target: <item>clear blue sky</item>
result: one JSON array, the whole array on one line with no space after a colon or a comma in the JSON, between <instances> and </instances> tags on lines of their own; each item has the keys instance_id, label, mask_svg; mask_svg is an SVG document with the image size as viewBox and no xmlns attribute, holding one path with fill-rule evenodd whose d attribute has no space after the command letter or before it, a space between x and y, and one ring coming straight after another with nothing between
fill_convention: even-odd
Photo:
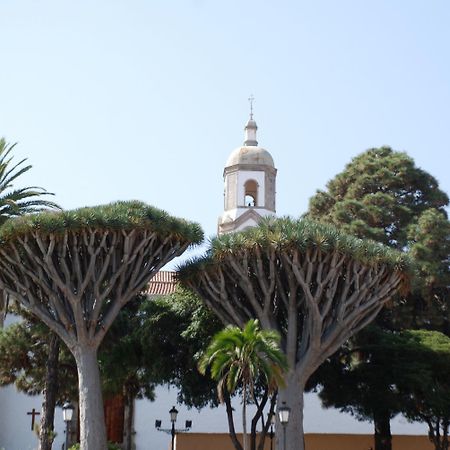
<instances>
[{"instance_id":1,"label":"clear blue sky","mask_svg":"<svg viewBox=\"0 0 450 450\"><path fill-rule=\"evenodd\" d=\"M140 199L177 215L201 222L208 236L213 234L223 206L222 170L229 153L243 141L243 127L248 115L248 96L254 94L260 144L271 151L278 169L277 194L278 214L298 215L306 210L309 197L347 164L352 157L370 147L386 144L413 156L417 164L438 178L443 189L450 193L450 2L446 0L323 1L161 0L29 1L3 0L0 7L0 134L12 142L18 141L17 156L28 157L34 168L23 182L40 185L57 194L55 199L65 208L103 203L118 199Z\"/></svg>"},{"instance_id":2,"label":"clear blue sky","mask_svg":"<svg viewBox=\"0 0 450 450\"><path fill-rule=\"evenodd\" d=\"M34 168L23 180L25 184L43 186L56 194L56 199L65 209L104 203L119 199L140 199L174 214L200 222L208 236L216 232L217 218L223 207L223 167L230 152L242 143L250 93L256 97L255 108L260 144L271 151L278 169L277 192L278 213L297 216L306 210L309 197L345 166L353 156L371 147L386 145L408 152L421 167L437 177L445 191L450 192L450 0L394 0L291 0L121 0L1 0L0 5L0 135L18 143L17 157L28 157Z\"/></svg>"}]
</instances>

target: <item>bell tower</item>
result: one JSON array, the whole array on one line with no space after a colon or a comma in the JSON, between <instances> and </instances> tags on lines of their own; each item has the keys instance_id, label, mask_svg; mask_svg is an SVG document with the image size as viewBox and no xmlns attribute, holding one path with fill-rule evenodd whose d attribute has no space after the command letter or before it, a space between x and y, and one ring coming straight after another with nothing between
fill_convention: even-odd
<instances>
[{"instance_id":1,"label":"bell tower","mask_svg":"<svg viewBox=\"0 0 450 450\"><path fill-rule=\"evenodd\" d=\"M258 145L256 133L258 128L253 117L252 97L250 116L244 128L244 141L243 146L237 148L230 155L226 163L224 171L224 211L218 221L218 234L239 231L258 224L262 217L275 215L276 175L277 171L272 157L268 151Z\"/></svg>"}]
</instances>

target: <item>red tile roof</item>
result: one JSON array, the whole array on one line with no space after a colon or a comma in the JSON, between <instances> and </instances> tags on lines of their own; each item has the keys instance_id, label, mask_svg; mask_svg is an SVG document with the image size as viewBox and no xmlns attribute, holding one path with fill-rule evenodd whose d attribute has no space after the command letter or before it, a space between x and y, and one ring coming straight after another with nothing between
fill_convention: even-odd
<instances>
[{"instance_id":1,"label":"red tile roof","mask_svg":"<svg viewBox=\"0 0 450 450\"><path fill-rule=\"evenodd\" d=\"M176 289L177 282L175 278L176 272L170 271L159 271L150 281L146 291L147 295L153 296L168 295L173 293Z\"/></svg>"}]
</instances>

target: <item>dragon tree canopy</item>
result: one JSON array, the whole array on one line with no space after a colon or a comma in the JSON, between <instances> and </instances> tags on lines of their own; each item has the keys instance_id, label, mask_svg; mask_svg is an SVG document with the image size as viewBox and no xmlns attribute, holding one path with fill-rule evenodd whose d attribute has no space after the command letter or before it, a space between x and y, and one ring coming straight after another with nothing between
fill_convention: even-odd
<instances>
[{"instance_id":1,"label":"dragon tree canopy","mask_svg":"<svg viewBox=\"0 0 450 450\"><path fill-rule=\"evenodd\" d=\"M42 236L51 234L61 236L68 231L76 232L82 230L128 230L132 229L154 231L166 236L171 235L177 238L182 242L195 245L201 243L203 239L203 233L199 224L170 216L167 212L138 201L119 201L109 204L64 211L47 211L8 220L0 230L0 244L10 243L18 238L23 237L30 233L37 233Z\"/></svg>"},{"instance_id":2,"label":"dragon tree canopy","mask_svg":"<svg viewBox=\"0 0 450 450\"><path fill-rule=\"evenodd\" d=\"M202 270L213 272L216 265L220 266L225 258L231 256L261 256L261 252L270 251L292 253L292 251L303 253L314 250L322 254L335 253L347 256L367 267L384 266L392 270L403 274L403 287L408 288L408 275L413 269L412 259L408 255L371 240L357 238L341 231L334 226L305 218L295 219L288 217L276 218L270 217L262 220L258 226L247 229L241 232L225 234L211 240L210 247L204 256L189 260L178 268L178 276L182 284L189 287L200 274Z\"/></svg>"},{"instance_id":3,"label":"dragon tree canopy","mask_svg":"<svg viewBox=\"0 0 450 450\"><path fill-rule=\"evenodd\" d=\"M269 218L256 227L218 237L212 240L205 256L190 261L178 268L181 284L193 290L216 314L222 321L242 327L250 319L258 318L263 329L274 329L281 335L281 344L289 365L285 387L279 389L278 402L285 402L291 408L291 417L286 430L287 450L303 450L303 392L307 381L314 371L348 339L374 319L385 303L400 290L407 289L411 264L407 255L374 242L358 239L341 232L332 226L305 219Z\"/></svg>"},{"instance_id":4,"label":"dragon tree canopy","mask_svg":"<svg viewBox=\"0 0 450 450\"><path fill-rule=\"evenodd\" d=\"M99 343L119 309L147 284L151 277L167 263L191 245L199 244L203 238L203 232L198 224L170 216L166 212L137 201L121 201L106 205L82 208L69 211L47 211L8 220L0 229L0 287L19 301L59 334L69 346L87 333L91 339L96 335ZM101 305L106 302L114 306L112 314L105 314ZM72 331L74 327L78 330L74 335Z\"/></svg>"},{"instance_id":5,"label":"dragon tree canopy","mask_svg":"<svg viewBox=\"0 0 450 450\"><path fill-rule=\"evenodd\" d=\"M199 225L169 216L166 212L136 201L114 203L103 206L81 208L73 211L45 212L8 220L0 230L0 288L27 308L62 339L75 357L78 374L80 414L80 434L81 450L107 450L106 435L97 350L103 338L122 307L144 288L152 277L167 263L184 252L191 244L198 244L202 241L203 233Z\"/></svg>"},{"instance_id":6,"label":"dragon tree canopy","mask_svg":"<svg viewBox=\"0 0 450 450\"><path fill-rule=\"evenodd\" d=\"M336 351L346 340L373 320L386 302L398 292L406 292L409 287L409 273L412 269L412 261L408 255L372 241L359 239L342 232L333 226L306 219L285 218L270 218L263 220L259 226L240 232L223 235L213 239L205 255L187 262L179 268L178 276L182 285L194 291L218 316L223 322L242 326L251 318L258 318L263 328L275 329L281 334L283 346L291 356L289 363L293 369L304 361L313 361L306 372L308 377L324 359ZM311 347L316 353L314 358L310 358Z\"/></svg>"}]
</instances>

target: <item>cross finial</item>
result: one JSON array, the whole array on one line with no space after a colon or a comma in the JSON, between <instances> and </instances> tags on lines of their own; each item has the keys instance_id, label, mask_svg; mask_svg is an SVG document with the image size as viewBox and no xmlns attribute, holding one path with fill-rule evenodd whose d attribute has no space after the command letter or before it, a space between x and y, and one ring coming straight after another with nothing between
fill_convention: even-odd
<instances>
[{"instance_id":1,"label":"cross finial","mask_svg":"<svg viewBox=\"0 0 450 450\"><path fill-rule=\"evenodd\" d=\"M255 99L252 93L249 98L248 99L248 100L250 104L250 118L252 121L253 117L253 103Z\"/></svg>"}]
</instances>

